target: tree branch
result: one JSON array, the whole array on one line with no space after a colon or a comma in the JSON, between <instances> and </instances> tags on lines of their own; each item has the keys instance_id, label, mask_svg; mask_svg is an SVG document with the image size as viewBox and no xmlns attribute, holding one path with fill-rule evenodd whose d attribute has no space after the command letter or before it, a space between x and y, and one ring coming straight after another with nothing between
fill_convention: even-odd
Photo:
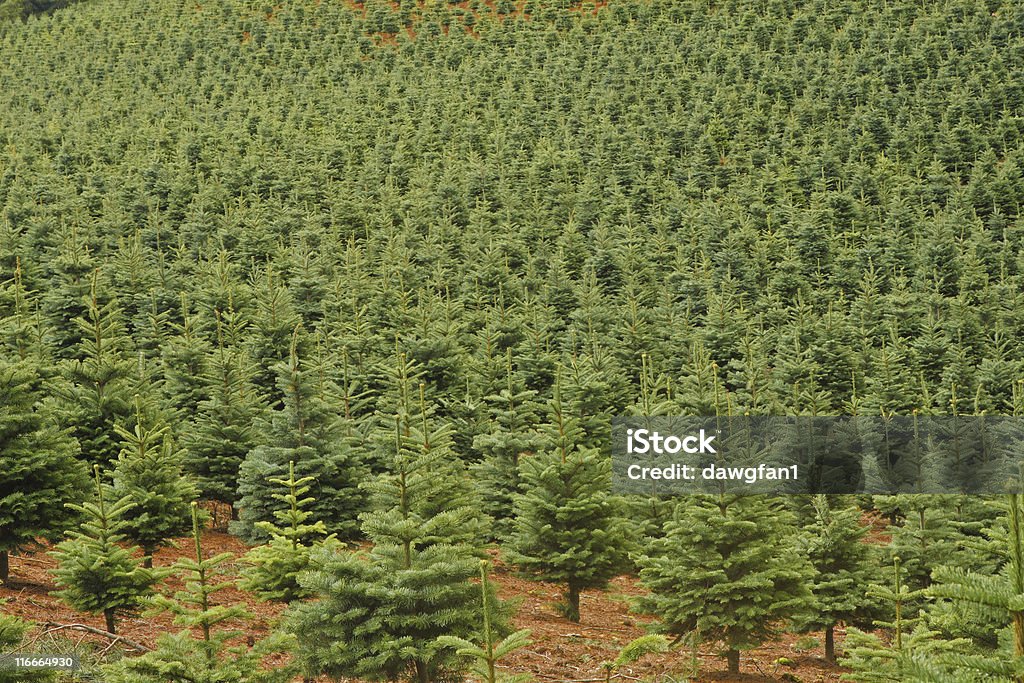
<instances>
[{"instance_id":1,"label":"tree branch","mask_svg":"<svg viewBox=\"0 0 1024 683\"><path fill-rule=\"evenodd\" d=\"M48 634L67 629L81 631L105 637L111 640L111 644L119 642L139 652L151 652L150 648L136 641L131 640L122 636L110 633L106 631L83 624L60 624L52 622L48 622L43 625L45 630L44 634Z\"/></svg>"}]
</instances>

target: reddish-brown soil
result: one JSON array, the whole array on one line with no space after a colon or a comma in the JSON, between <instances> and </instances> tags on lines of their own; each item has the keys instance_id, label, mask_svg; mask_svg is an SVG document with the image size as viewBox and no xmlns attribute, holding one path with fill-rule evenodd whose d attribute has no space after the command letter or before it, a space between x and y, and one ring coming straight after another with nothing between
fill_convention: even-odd
<instances>
[{"instance_id":1,"label":"reddish-brown soil","mask_svg":"<svg viewBox=\"0 0 1024 683\"><path fill-rule=\"evenodd\" d=\"M606 591L586 591L581 600L582 623L574 624L559 615L553 605L561 593L557 585L526 580L513 574L493 551L495 563L494 581L502 598L520 600L513 622L516 628L531 628L533 644L513 654L505 663L510 672L530 673L536 681L604 681L600 663L614 658L618 648L646 632L644 626L652 620L630 612L630 598L643 593L635 578L626 576L615 579ZM686 679L693 661L693 652L687 648L649 657L621 671L620 681L642 680L663 683L689 681L801 681L808 683L838 680L842 670L823 661L820 650L805 652L795 649L800 637L786 633L776 641L749 653L745 652L741 660L742 676L725 675L725 662L711 648L699 651L700 676ZM49 592L55 589L50 572L56 563L44 550L11 558L10 583L0 587L0 598L8 601L0 609L42 625L29 638L42 638L45 625L79 623L103 629L102 617L77 613ZM268 634L283 610L280 605L259 602L247 593L232 588L216 595L221 601L244 605L254 616L252 621L235 625L246 630L246 636L258 639ZM180 630L166 613L149 616L138 615L120 620L119 635L151 647L160 633ZM240 557L248 548L236 538L220 531L207 530L203 539L204 556L228 551ZM194 553L191 538L176 539L177 548L162 549L155 558L156 567L170 566L180 555ZM65 637L93 641L105 647L109 644L103 636L63 630ZM177 590L182 586L177 579L168 579L163 590ZM230 577L238 571L239 563L234 561L224 565ZM836 640L841 644L844 633L840 629Z\"/></svg>"}]
</instances>

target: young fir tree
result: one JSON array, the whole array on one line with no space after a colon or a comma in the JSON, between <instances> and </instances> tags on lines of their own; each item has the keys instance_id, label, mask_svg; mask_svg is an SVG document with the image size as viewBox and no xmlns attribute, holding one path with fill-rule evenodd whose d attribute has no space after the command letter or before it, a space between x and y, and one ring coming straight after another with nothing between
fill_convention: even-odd
<instances>
[{"instance_id":1,"label":"young fir tree","mask_svg":"<svg viewBox=\"0 0 1024 683\"><path fill-rule=\"evenodd\" d=\"M801 630L825 630L825 659L830 662L835 662L834 630L838 622L869 624L876 605L861 594L863 586L873 582L877 575L880 558L876 548L862 541L868 528L860 524L860 513L857 507L834 508L825 495L814 495L813 502L815 517L804 529L798 542L804 554L810 561L815 573L810 586L815 605L799 623Z\"/></svg>"},{"instance_id":2,"label":"young fir tree","mask_svg":"<svg viewBox=\"0 0 1024 683\"><path fill-rule=\"evenodd\" d=\"M54 571L55 583L62 589L54 593L75 609L104 615L107 631L115 633L117 615L134 612L145 597L151 594L153 585L161 574L140 566L140 561L133 556L138 548L125 548L121 544L125 539L125 515L134 505L125 497L110 503L111 486L101 482L100 469L97 464L94 468L95 500L81 505L67 504L85 518L79 530L68 531L69 539L61 542L51 554L58 560L58 566Z\"/></svg>"},{"instance_id":3,"label":"young fir tree","mask_svg":"<svg viewBox=\"0 0 1024 683\"><path fill-rule=\"evenodd\" d=\"M584 435L576 419L565 411L556 381L555 395L549 404L549 422L545 428L550 449L522 460L519 470L524 492L515 498L515 525L509 541L508 559L527 575L543 580L559 582L565 586L564 600L558 607L570 621L580 622L580 595L583 590L605 587L610 579L626 569L631 542L622 513L622 500L610 494L610 461L595 449L578 446Z\"/></svg>"},{"instance_id":4,"label":"young fir tree","mask_svg":"<svg viewBox=\"0 0 1024 683\"><path fill-rule=\"evenodd\" d=\"M480 574L481 612L483 624L482 645L478 645L465 639L454 636L442 636L437 640L444 646L456 648L456 654L475 660L471 670L481 683L525 683L530 677L524 674L512 675L499 671L498 661L517 650L532 644L529 638L531 631L527 629L517 630L503 639L499 637L498 631L492 628L493 615L493 590L490 584L487 560L480 560Z\"/></svg>"},{"instance_id":5,"label":"young fir tree","mask_svg":"<svg viewBox=\"0 0 1024 683\"><path fill-rule=\"evenodd\" d=\"M998 615L1010 626L1005 645L991 651L968 655L943 653L919 658L924 660L922 671L947 671L960 680L1009 680L1015 683L1024 683L1024 508L1021 494L1009 494L1006 498L1008 528L1006 532L1004 554L1005 563L998 575L987 575L968 571L959 567L938 567L934 573L936 582L928 592L932 596L975 605L994 615Z\"/></svg>"},{"instance_id":6,"label":"young fir tree","mask_svg":"<svg viewBox=\"0 0 1024 683\"><path fill-rule=\"evenodd\" d=\"M233 310L216 314L217 345L203 364L206 369L204 377L206 399L200 402L195 419L181 435L181 442L186 451L186 467L196 478L201 498L233 504L238 500L238 475L240 466L247 454L257 446L257 433L254 423L263 412L263 405L252 383L253 374L248 356L239 347L237 342L241 334L239 317Z\"/></svg>"},{"instance_id":7,"label":"young fir tree","mask_svg":"<svg viewBox=\"0 0 1024 683\"><path fill-rule=\"evenodd\" d=\"M350 440L345 438L343 421L335 414L316 369L300 359L298 352L300 331L297 327L288 362L277 364L278 384L284 402L282 410L274 412L270 420L259 425L263 443L248 454L239 471L238 495L239 520L231 525L233 532L250 541L263 541L269 538L267 531L255 525L260 521L274 522L277 507L276 488L267 478L286 476L290 462L295 462L298 476L314 478L315 499L309 510L332 533L346 539L356 532L358 515L364 508L365 497L358 486L366 473ZM317 539L314 533L306 542Z\"/></svg>"},{"instance_id":8,"label":"young fir tree","mask_svg":"<svg viewBox=\"0 0 1024 683\"><path fill-rule=\"evenodd\" d=\"M68 383L60 402L62 423L71 426L71 433L80 443L82 457L88 462L106 467L116 460L120 447L114 425L130 423L132 412L131 400L133 382L138 368L129 358L129 339L124 335L120 311L113 301L101 305L97 294L99 271L93 274L90 293L86 299L86 314L74 321L81 330L82 340L78 346L78 358L65 362L64 373Z\"/></svg>"},{"instance_id":9,"label":"young fir tree","mask_svg":"<svg viewBox=\"0 0 1024 683\"><path fill-rule=\"evenodd\" d=\"M451 441L447 426L431 427L421 392L421 407L417 415L407 403L403 414L396 415L392 435L393 448L386 471L369 485L373 510L361 516L363 532L372 543L370 551L338 553L323 549L313 554L313 569L299 580L318 599L295 607L290 617L291 630L299 637L299 652L307 674L382 680L405 678L422 683L442 680L460 670L464 664L451 645L437 641L441 635L474 639L478 629L477 605L479 588L473 584L481 551L472 541L480 537L481 513L463 469L449 448ZM409 386L399 387L398 397L409 397Z\"/></svg>"},{"instance_id":10,"label":"young fir tree","mask_svg":"<svg viewBox=\"0 0 1024 683\"><path fill-rule=\"evenodd\" d=\"M132 514L125 520L124 533L130 541L141 546L145 555L144 566L151 569L154 554L158 548L168 544L170 539L187 531L189 527L189 508L197 494L196 486L182 474L184 453L175 448L168 425L160 418L156 410L136 394L134 428L132 432L119 426L115 428L122 439L122 447L113 475L113 492L116 497L126 497L132 504Z\"/></svg>"},{"instance_id":11,"label":"young fir tree","mask_svg":"<svg viewBox=\"0 0 1024 683\"><path fill-rule=\"evenodd\" d=\"M963 558L963 549L959 547L955 527L950 523L953 511L948 497L929 495L899 494L886 505L895 505L899 514L904 517L901 524L892 527L891 555L900 557L906 583L915 589L924 588L930 585L932 571L941 564L950 564Z\"/></svg>"},{"instance_id":12,"label":"young fir tree","mask_svg":"<svg viewBox=\"0 0 1024 683\"><path fill-rule=\"evenodd\" d=\"M839 660L841 665L853 671L842 675L841 680L862 683L904 683L916 679L912 673L919 668L915 662L923 661L931 653L945 653L964 652L969 645L967 640L942 641L936 638L937 633L928 629L919 616L910 616L907 612L908 607L916 610L924 596L924 590L910 590L904 582L902 564L899 557L893 559L893 580L891 588L872 584L866 595L892 604L894 617L892 621L876 621L874 625L890 633L888 644L878 635L849 627L844 645L845 656Z\"/></svg>"},{"instance_id":13,"label":"young fir tree","mask_svg":"<svg viewBox=\"0 0 1024 683\"><path fill-rule=\"evenodd\" d=\"M641 611L657 615L662 621L662 629L680 639L690 635L695 642L722 642L730 673L739 673L740 651L754 648L776 633L780 625L801 615L813 604L808 586L814 570L794 545L793 516L765 496L742 496L722 494L678 502L672 521L666 523L663 538L653 539L639 560L640 578L651 594L637 601Z\"/></svg>"},{"instance_id":14,"label":"young fir tree","mask_svg":"<svg viewBox=\"0 0 1024 683\"><path fill-rule=\"evenodd\" d=\"M283 634L276 633L250 646L228 646L229 641L238 637L243 632L225 628L228 622L245 619L250 616L241 605L218 604L216 595L233 584L229 581L217 581L222 566L234 557L228 552L205 558L201 543L198 506L193 502L191 518L195 558L183 557L172 568L182 576L185 588L175 593L173 597L159 596L153 599L154 613L168 611L174 615L174 624L184 628L176 634L162 634L158 639L156 649L141 656L128 658L105 668L106 683L162 683L173 680L194 683L281 683L292 680L294 672L288 667L265 669L262 663L267 656L287 652L292 640ZM194 636L194 630L199 630L200 638Z\"/></svg>"},{"instance_id":15,"label":"young fir tree","mask_svg":"<svg viewBox=\"0 0 1024 683\"><path fill-rule=\"evenodd\" d=\"M8 553L33 544L38 537L52 537L61 533L75 516L63 503L79 501L88 486L88 469L76 456L77 444L56 428L52 418L52 406L42 400L39 374L32 361L11 361L0 357L0 583L9 579Z\"/></svg>"},{"instance_id":16,"label":"young fir tree","mask_svg":"<svg viewBox=\"0 0 1024 683\"><path fill-rule=\"evenodd\" d=\"M290 462L288 479L270 478L270 482L282 487L286 492L274 494L276 499L284 506L274 512L278 523L268 522L257 522L257 526L270 535L270 542L252 549L244 558L246 565L239 583L240 588L254 593L262 599L287 602L307 596L307 592L298 584L298 574L308 568L311 551L327 544L337 549L339 545L333 535L329 535L322 521L308 522L312 514L304 509L314 502L314 498L306 496L314 479L310 476L296 479L294 462ZM314 542L308 543L307 539L317 538Z\"/></svg>"},{"instance_id":17,"label":"young fir tree","mask_svg":"<svg viewBox=\"0 0 1024 683\"><path fill-rule=\"evenodd\" d=\"M508 349L506 361L506 387L498 392L484 397L484 402L489 406L491 431L474 437L473 448L483 454L483 460L473 467L477 487L484 505L484 511L494 520L493 529L496 538L505 538L512 532L513 499L523 492L519 475L519 464L522 456L534 453L540 445L540 437L532 426L537 420L536 392L523 388L512 368L512 351Z\"/></svg>"}]
</instances>

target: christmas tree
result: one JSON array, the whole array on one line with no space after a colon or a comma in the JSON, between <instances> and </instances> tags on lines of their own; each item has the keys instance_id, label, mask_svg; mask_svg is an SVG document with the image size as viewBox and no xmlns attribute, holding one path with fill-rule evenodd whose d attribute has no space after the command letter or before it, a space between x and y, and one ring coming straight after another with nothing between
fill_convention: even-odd
<instances>
[{"instance_id":1,"label":"christmas tree","mask_svg":"<svg viewBox=\"0 0 1024 683\"><path fill-rule=\"evenodd\" d=\"M68 505L83 516L84 520L79 530L68 531L69 538L58 545L51 554L58 560L58 567L54 571L55 583L62 589L54 593L74 608L86 612L103 614L108 632L115 633L117 615L134 612L145 597L151 594L153 585L161 574L140 566L140 561L133 556L138 548L125 548L121 544L125 539L125 514L134 506L127 497L110 502L110 486L101 482L100 469L97 464L94 468L95 497L93 502Z\"/></svg>"},{"instance_id":2,"label":"christmas tree","mask_svg":"<svg viewBox=\"0 0 1024 683\"><path fill-rule=\"evenodd\" d=\"M825 630L825 657L828 662L835 662L834 630L837 623L869 624L874 605L862 593L862 587L872 582L877 577L880 558L876 548L861 541L868 529L860 524L860 510L855 507L834 507L825 495L816 495L812 498L815 516L812 522L804 527L799 542L803 554L809 559L814 571L810 586L815 606L799 623L801 630Z\"/></svg>"},{"instance_id":3,"label":"christmas tree","mask_svg":"<svg viewBox=\"0 0 1024 683\"><path fill-rule=\"evenodd\" d=\"M419 411L407 402L405 413L395 416L388 469L370 484L372 511L362 515L362 530L373 544L370 551L338 554L326 549L313 553L313 569L300 581L317 599L294 608L290 623L300 642L299 652L308 676L322 674L378 680L395 680L403 677L422 683L442 680L464 666L452 645L437 641L441 635L472 639L479 629L476 608L479 588L470 581L477 573L480 550L472 542L481 537L479 504L474 504L470 487L457 459L452 456L447 425L431 427L421 385ZM400 385L397 395L410 398L411 388Z\"/></svg>"},{"instance_id":4,"label":"christmas tree","mask_svg":"<svg viewBox=\"0 0 1024 683\"><path fill-rule=\"evenodd\" d=\"M52 537L62 532L74 517L73 511L63 506L64 502L78 501L89 484L87 466L76 458L77 444L59 431L53 423L53 406L42 400L39 374L31 361L12 361L0 357L0 493L0 583L9 578L8 553L33 544L38 537Z\"/></svg>"},{"instance_id":5,"label":"christmas tree","mask_svg":"<svg viewBox=\"0 0 1024 683\"><path fill-rule=\"evenodd\" d=\"M239 471L238 494L239 520L231 525L231 530L249 541L268 540L268 533L256 525L259 521L274 522L277 505L275 485L268 481L268 477L282 478L287 474L290 462L295 462L298 476L314 478L316 495L309 511L330 531L344 538L350 537L356 532L358 512L362 512L365 498L358 486L366 472L350 440L345 438L344 425L331 408L325 387L319 382L316 368L298 357L301 331L296 328L288 362L276 364L279 389L284 401L282 409L258 425L262 443L248 454Z\"/></svg>"},{"instance_id":6,"label":"christmas tree","mask_svg":"<svg viewBox=\"0 0 1024 683\"><path fill-rule=\"evenodd\" d=\"M295 479L295 462L290 462L288 479L270 478L270 482L282 487L286 492L274 494L283 507L275 511L278 523L259 521L257 526L268 533L271 538L268 544L256 547L243 558L248 566L243 571L239 588L253 592L263 599L289 602L300 597L306 597L306 593L298 583L298 574L308 568L311 550L328 544L336 549L339 545L333 535L329 535L322 521L307 522L312 515L306 509L315 499L306 496L314 479L310 477ZM311 543L307 543L309 538L318 538Z\"/></svg>"},{"instance_id":7,"label":"christmas tree","mask_svg":"<svg viewBox=\"0 0 1024 683\"><path fill-rule=\"evenodd\" d=\"M679 639L689 636L696 642L722 642L730 673L739 673L740 651L754 648L775 634L781 625L803 614L813 603L808 586L814 570L795 546L792 515L764 496L722 495L678 502L672 521L666 523L663 538L653 539L639 560L641 581L651 593L637 601L640 610L659 616L663 630Z\"/></svg>"},{"instance_id":8,"label":"christmas tree","mask_svg":"<svg viewBox=\"0 0 1024 683\"><path fill-rule=\"evenodd\" d=\"M610 494L610 461L595 449L578 446L584 435L576 419L565 411L556 383L555 397L549 402L549 421L545 430L550 446L548 450L521 460L520 473L524 493L516 497L514 530L509 539L508 559L528 576L561 583L565 586L564 600L558 607L571 622L580 621L580 594L584 589L605 587L610 579L628 568L627 556L630 547L620 499Z\"/></svg>"},{"instance_id":9,"label":"christmas tree","mask_svg":"<svg viewBox=\"0 0 1024 683\"><path fill-rule=\"evenodd\" d=\"M185 557L178 560L172 568L183 577L184 588L170 597L160 595L153 599L154 613L165 611L174 614L174 624L185 628L176 634L161 634L156 649L141 656L128 658L105 668L106 682L111 683L164 683L171 680L198 683L281 683L292 680L293 672L290 666L265 669L262 664L266 657L288 651L292 639L283 634L276 633L252 645L229 646L229 641L239 636L242 632L224 627L231 621L246 619L249 615L241 605L217 604L216 594L231 586L232 582L216 581L223 565L234 558L230 552L205 558L201 542L198 508L193 502L191 519L195 558ZM201 636L195 639L192 629L198 629Z\"/></svg>"},{"instance_id":10,"label":"christmas tree","mask_svg":"<svg viewBox=\"0 0 1024 683\"><path fill-rule=\"evenodd\" d=\"M195 485L182 474L183 452L176 449L171 438L169 425L163 422L154 408L144 403L138 394L135 398L135 426L132 431L119 427L114 428L122 438L123 446L113 473L113 494L118 497L126 497L133 504L131 517L125 521L124 533L130 541L141 546L145 554L144 567L152 567L153 555L158 548L167 544L170 539L183 533L189 528L189 508L197 493Z\"/></svg>"}]
</instances>

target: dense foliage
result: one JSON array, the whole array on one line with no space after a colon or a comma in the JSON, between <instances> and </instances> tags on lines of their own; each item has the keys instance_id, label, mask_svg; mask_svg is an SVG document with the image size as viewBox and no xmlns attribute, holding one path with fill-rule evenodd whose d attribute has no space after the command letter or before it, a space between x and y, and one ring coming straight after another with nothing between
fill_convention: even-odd
<instances>
[{"instance_id":1,"label":"dense foliage","mask_svg":"<svg viewBox=\"0 0 1024 683\"><path fill-rule=\"evenodd\" d=\"M527 573L564 583L569 616L587 619L578 592L600 589L631 546L653 592L644 606L673 634L717 638L731 665L788 620L812 629L865 618L862 582L900 555L918 640L958 642L994 672L1015 644L993 635L1019 619L1016 585L997 609L977 596L1009 575L993 510L976 501L899 497L858 502L895 523L886 559L858 551L860 515L844 502L833 516L807 514L809 502L749 500L622 501L603 489L611 415L622 414L1019 414L1024 411L1024 176L1024 7L1008 0L841 0L530 2L297 2L92 0L23 21L0 21L0 372L11 380L0 426L0 458L21 458L26 437L44 443L21 475L31 515L20 527L0 529L0 553L67 525L67 514L38 515L42 495L72 502L76 465L120 466L111 480L170 535L189 527L185 503L194 493L235 505L234 532L263 543L281 508L279 480L308 481L310 517L340 537L374 542L359 553L328 546L310 554L308 575L285 571L290 588L313 594L293 618L309 673L435 680L466 664L444 635L482 643L475 578L483 545L494 538ZM765 559L739 574L706 565L706 591L665 563L692 543L706 562ZM76 508L98 520L64 547L64 554L114 552L100 509L108 484L100 482L97 502ZM64 588L69 601L111 615L131 607L147 583L126 600L91 600L86 589ZM199 649L182 636L153 670ZM122 531L151 552L165 541L125 525ZM876 662L889 643L866 637L862 661ZM591 577L577 570L583 556L601 559ZM751 597L757 583L774 585L767 603ZM320 628L323 613L341 614L331 629ZM824 607L820 620L801 613L817 602ZM571 449L558 445L570 423ZM37 481L46 466L57 481Z\"/></svg>"}]
</instances>

